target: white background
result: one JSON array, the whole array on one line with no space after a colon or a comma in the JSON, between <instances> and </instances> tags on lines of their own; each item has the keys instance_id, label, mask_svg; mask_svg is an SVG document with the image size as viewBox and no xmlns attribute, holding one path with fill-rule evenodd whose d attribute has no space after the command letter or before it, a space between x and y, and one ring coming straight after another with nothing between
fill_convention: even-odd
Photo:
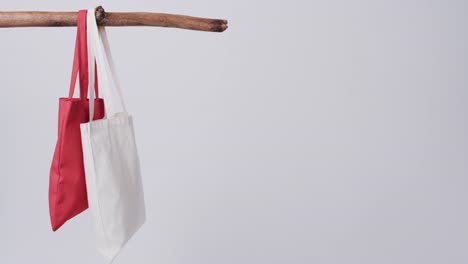
<instances>
[{"instance_id":1,"label":"white background","mask_svg":"<svg viewBox=\"0 0 468 264\"><path fill-rule=\"evenodd\" d=\"M468 2L452 0L268 1L219 1L209 0L187 1L3 1L0 10L42 10L73 11L101 5L108 11L149 11L228 19L230 27L224 34L160 28L109 28L109 35L129 111L133 114L142 168L147 207L147 223L128 244L115 263L208 264L409 264L468 264L468 104ZM1 167L0 200L0 263L65 263L70 264L103 263L94 246L93 231L89 212L83 213L54 233L50 229L47 198L49 170L56 139L58 98L67 95L73 54L75 28L25 28L21 29L0 29L0 162Z\"/></svg>"}]
</instances>

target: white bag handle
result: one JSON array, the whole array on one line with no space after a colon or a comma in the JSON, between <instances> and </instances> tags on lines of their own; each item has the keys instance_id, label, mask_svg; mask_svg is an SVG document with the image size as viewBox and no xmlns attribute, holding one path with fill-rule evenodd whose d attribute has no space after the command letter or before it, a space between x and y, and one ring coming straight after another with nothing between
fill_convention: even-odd
<instances>
[{"instance_id":1,"label":"white bag handle","mask_svg":"<svg viewBox=\"0 0 468 264\"><path fill-rule=\"evenodd\" d=\"M88 52L89 78L89 87L94 87L94 79L95 81L94 70L95 65L94 62L96 59L97 70L102 89L101 90L103 95L105 108L106 108L105 112L106 118L118 112L114 108L114 103L109 82L109 76L116 87L120 105L125 113L127 112L123 99L123 95L119 80L117 79L115 67L110 49L106 31L104 27L98 28L95 18L94 9L89 9L87 15ZM89 104L90 122L93 121L94 115L94 89L88 90L89 94ZM108 75L107 67L108 63L110 67L110 72Z\"/></svg>"}]
</instances>

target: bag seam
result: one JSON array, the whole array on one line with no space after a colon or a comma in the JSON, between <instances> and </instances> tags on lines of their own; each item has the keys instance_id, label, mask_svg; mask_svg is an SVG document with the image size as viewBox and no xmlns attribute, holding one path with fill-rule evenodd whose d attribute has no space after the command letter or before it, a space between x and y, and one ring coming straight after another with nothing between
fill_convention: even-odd
<instances>
[{"instance_id":1,"label":"bag seam","mask_svg":"<svg viewBox=\"0 0 468 264\"><path fill-rule=\"evenodd\" d=\"M59 117L60 121L59 142L59 146L58 169L58 174L57 181L55 185L55 192L58 193L59 193L59 189L60 181L62 177L62 170L60 164L61 164L62 156L62 152L64 128L65 124L64 119ZM59 109L60 107L60 100L59 102ZM55 203L57 203L57 200L59 199L56 199ZM58 205L59 204L55 205L58 206Z\"/></svg>"}]
</instances>

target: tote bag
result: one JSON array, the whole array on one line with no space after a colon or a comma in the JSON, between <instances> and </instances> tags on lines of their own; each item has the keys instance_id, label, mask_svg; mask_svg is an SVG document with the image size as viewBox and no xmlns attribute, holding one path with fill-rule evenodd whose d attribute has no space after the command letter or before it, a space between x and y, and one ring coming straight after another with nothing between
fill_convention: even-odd
<instances>
[{"instance_id":1,"label":"tote bag","mask_svg":"<svg viewBox=\"0 0 468 264\"><path fill-rule=\"evenodd\" d=\"M139 160L136 148L132 117L126 112L119 83L115 76L115 69L108 43L106 32L102 26L98 30L94 15L94 11L88 10L88 26L89 68L94 67L93 60L95 55L100 82L101 93L106 103L106 117L101 120L92 120L94 104L90 103L90 121L81 125L82 143L86 175L86 181L90 210L91 211L96 232L97 246L101 254L110 262L114 259L126 243L145 222L145 207ZM116 89L114 95L111 90L110 81L112 79ZM90 71L89 84L92 88L93 76L93 71ZM89 89L90 101L94 98L93 89ZM118 112L118 104L123 112ZM113 99L118 96L119 101Z\"/></svg>"},{"instance_id":2,"label":"tote bag","mask_svg":"<svg viewBox=\"0 0 468 264\"><path fill-rule=\"evenodd\" d=\"M49 183L49 210L52 228L54 232L61 227L66 221L88 208L88 203L87 199L80 131L80 124L89 121L89 107L87 98L88 86L88 57L87 53L86 10L81 10L78 13L76 42L72 74L68 98L59 98L59 105L58 132L58 137L50 170ZM94 119L101 119L104 115L104 103L102 99L97 99L94 101ZM75 83L79 71L80 98L73 98ZM98 98L98 89L96 81L95 91Z\"/></svg>"}]
</instances>

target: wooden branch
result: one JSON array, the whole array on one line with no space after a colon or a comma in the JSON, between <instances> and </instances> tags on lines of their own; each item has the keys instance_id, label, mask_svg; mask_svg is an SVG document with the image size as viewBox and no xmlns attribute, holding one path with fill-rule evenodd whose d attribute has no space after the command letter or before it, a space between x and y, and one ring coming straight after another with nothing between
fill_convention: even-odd
<instances>
[{"instance_id":1,"label":"wooden branch","mask_svg":"<svg viewBox=\"0 0 468 264\"><path fill-rule=\"evenodd\" d=\"M228 28L227 20L202 18L180 15L157 13L106 13L101 5L96 8L96 20L99 26L150 26L167 27L194 30L217 32L223 32ZM77 18L77 12L0 12L0 27L65 27L76 26Z\"/></svg>"}]
</instances>

